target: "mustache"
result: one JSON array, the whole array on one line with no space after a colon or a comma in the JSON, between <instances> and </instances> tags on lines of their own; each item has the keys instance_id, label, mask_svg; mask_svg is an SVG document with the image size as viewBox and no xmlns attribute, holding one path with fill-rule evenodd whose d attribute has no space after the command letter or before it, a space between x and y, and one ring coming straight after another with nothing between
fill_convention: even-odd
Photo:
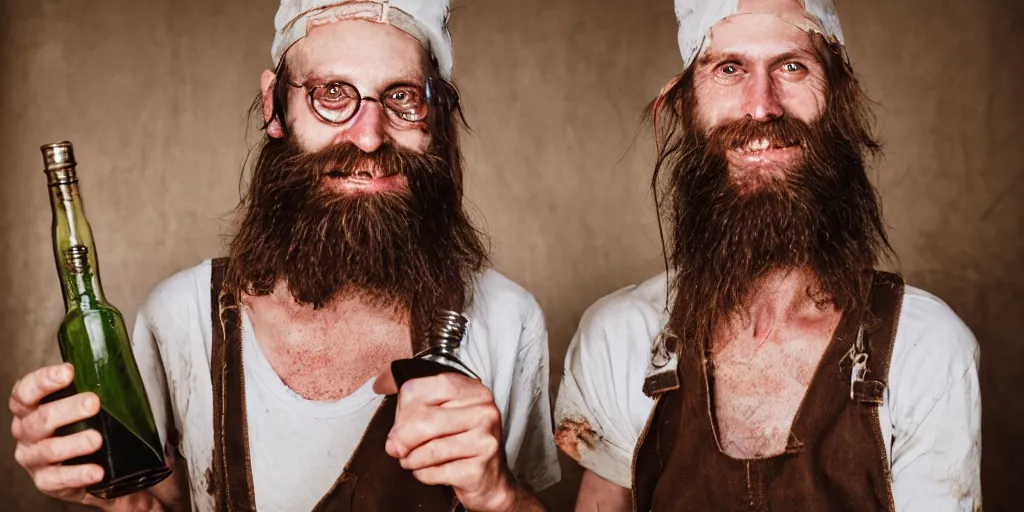
<instances>
[{"instance_id":1,"label":"mustache","mask_svg":"<svg viewBox=\"0 0 1024 512\"><path fill-rule=\"evenodd\" d=\"M810 124L788 116L783 116L766 121L761 121L750 118L743 118L716 126L700 136L698 142L708 150L720 154L733 150L742 150L762 141L767 142L767 148L781 148L795 146L814 146L820 137L816 134L821 130L815 130Z\"/></svg>"},{"instance_id":2,"label":"mustache","mask_svg":"<svg viewBox=\"0 0 1024 512\"><path fill-rule=\"evenodd\" d=\"M429 153L419 153L388 141L372 152L367 152L350 142L334 144L317 151L307 151L302 149L296 140L290 138L286 143L286 148L271 157L274 161L266 163L269 168L274 168L279 175L274 181L276 186L281 188L310 187L330 178L344 178L360 175L376 178L382 178L401 175L411 178L438 178L434 176L424 177L422 173L446 169L445 163L439 156Z\"/></svg>"}]
</instances>

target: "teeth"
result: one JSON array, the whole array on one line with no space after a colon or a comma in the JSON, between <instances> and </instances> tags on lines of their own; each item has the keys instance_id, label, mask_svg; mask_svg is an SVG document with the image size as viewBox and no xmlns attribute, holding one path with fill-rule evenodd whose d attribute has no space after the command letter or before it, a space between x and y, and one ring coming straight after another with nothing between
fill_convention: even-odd
<instances>
[{"instance_id":1,"label":"teeth","mask_svg":"<svg viewBox=\"0 0 1024 512\"><path fill-rule=\"evenodd\" d=\"M761 139L755 140L748 143L745 149L747 151L764 151L770 147L769 139L763 138Z\"/></svg>"}]
</instances>

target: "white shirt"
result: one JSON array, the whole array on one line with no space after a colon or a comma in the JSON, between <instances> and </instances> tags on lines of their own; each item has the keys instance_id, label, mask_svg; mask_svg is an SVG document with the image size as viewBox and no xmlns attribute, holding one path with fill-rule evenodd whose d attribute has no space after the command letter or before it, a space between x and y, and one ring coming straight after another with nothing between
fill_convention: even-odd
<instances>
[{"instance_id":1,"label":"white shirt","mask_svg":"<svg viewBox=\"0 0 1024 512\"><path fill-rule=\"evenodd\" d=\"M310 511L337 479L383 397L372 392L372 379L351 395L335 402L309 401L297 395L284 384L263 356L243 307L243 357L252 472L256 503L259 511ZM473 302L465 313L471 321L459 355L491 391L502 416L508 466L520 481L538 491L560 480L549 406L547 332L540 307L530 293L491 269L476 279ZM193 510L214 511L213 495L207 492L213 452L213 411L210 363L211 359L210 260L178 273L157 286L139 310L132 343L161 437L166 444L168 425L173 425L181 435L177 448L188 462Z\"/></svg>"},{"instance_id":2,"label":"white shirt","mask_svg":"<svg viewBox=\"0 0 1024 512\"><path fill-rule=\"evenodd\" d=\"M980 396L978 377L979 348L971 331L945 303L926 292L907 285L897 330L883 406L878 410L892 476L892 490L897 512L975 511L981 509L980 460L981 453ZM668 322L665 272L637 286L625 287L599 300L585 312L565 360L565 371L555 407L556 426L566 420L588 424L594 431L592 449L579 442L579 464L604 478L626 488L630 487L632 454L655 402L642 391L654 340Z\"/></svg>"}]
</instances>

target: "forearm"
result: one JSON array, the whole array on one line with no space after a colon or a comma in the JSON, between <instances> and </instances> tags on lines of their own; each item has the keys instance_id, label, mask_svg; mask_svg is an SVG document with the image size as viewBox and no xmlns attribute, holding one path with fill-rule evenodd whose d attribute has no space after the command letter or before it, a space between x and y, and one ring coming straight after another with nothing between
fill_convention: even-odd
<instances>
[{"instance_id":1,"label":"forearm","mask_svg":"<svg viewBox=\"0 0 1024 512\"><path fill-rule=\"evenodd\" d=\"M534 495L522 487L516 486L514 493L514 500L509 512L550 512L550 509Z\"/></svg>"},{"instance_id":2,"label":"forearm","mask_svg":"<svg viewBox=\"0 0 1024 512\"><path fill-rule=\"evenodd\" d=\"M513 476L507 474L507 478L499 486L488 493L489 497L478 505L479 509L466 506L470 512L549 512L549 508L526 487L518 483Z\"/></svg>"},{"instance_id":3,"label":"forearm","mask_svg":"<svg viewBox=\"0 0 1024 512\"><path fill-rule=\"evenodd\" d=\"M580 512L604 511L617 512L625 512L632 508L630 490L613 483L590 470L585 470L577 496L575 511Z\"/></svg>"}]
</instances>

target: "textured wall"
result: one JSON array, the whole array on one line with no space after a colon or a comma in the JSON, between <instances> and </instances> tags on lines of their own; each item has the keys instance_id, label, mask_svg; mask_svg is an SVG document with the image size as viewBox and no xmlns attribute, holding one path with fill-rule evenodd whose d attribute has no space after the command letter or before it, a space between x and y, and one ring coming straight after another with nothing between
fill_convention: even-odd
<instances>
[{"instance_id":1,"label":"textured wall","mask_svg":"<svg viewBox=\"0 0 1024 512\"><path fill-rule=\"evenodd\" d=\"M239 171L253 136L247 136L245 112L257 89L259 72L268 64L275 0L125 0L0 1L0 128L0 242L0 278L5 286L0 317L7 338L0 343L0 393L6 393L18 375L58 359L53 333L63 311L52 261L47 196L37 147L47 142L70 138L76 145L83 194L98 243L107 295L132 320L137 306L154 284L173 272L221 251L231 209L239 197ZM602 295L659 271L661 259L647 185L652 149L647 135L636 138L638 112L679 67L669 0L454 0L453 30L456 46L456 74L474 133L466 138L469 199L491 235L500 269L532 291L544 306L549 323L553 369L557 377L566 345L584 308ZM887 156L876 176L902 271L911 283L941 295L963 316L982 342L984 413L984 491L989 510L1008 510L1021 473L1024 343L1017 325L1024 312L1020 194L1024 193L1019 152L1022 106L1017 78L1021 68L1024 16L1018 0L838 0L852 59L874 101ZM40 497L10 456L12 444L7 434L0 435L0 502L5 510L59 510L59 506ZM560 511L571 503L571 483L547 495ZM4 407L0 419L4 433L10 417ZM566 480L572 483L579 475L567 465Z\"/></svg>"}]
</instances>

